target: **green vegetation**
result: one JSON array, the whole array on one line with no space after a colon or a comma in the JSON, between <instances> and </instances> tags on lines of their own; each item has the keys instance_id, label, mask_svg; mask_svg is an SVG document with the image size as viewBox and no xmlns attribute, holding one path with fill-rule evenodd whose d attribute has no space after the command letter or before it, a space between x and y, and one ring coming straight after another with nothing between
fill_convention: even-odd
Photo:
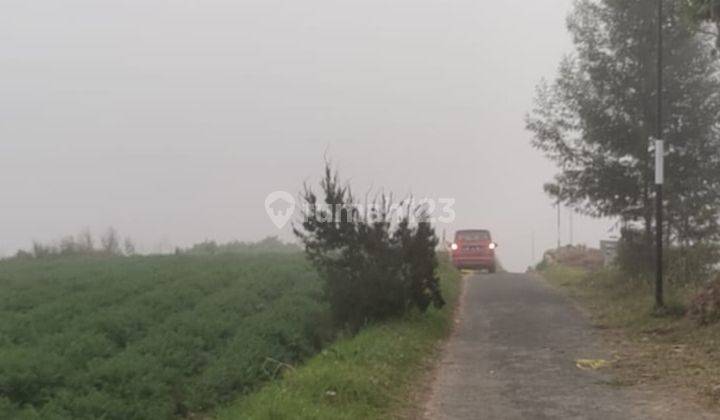
<instances>
[{"instance_id":1,"label":"green vegetation","mask_svg":"<svg viewBox=\"0 0 720 420\"><path fill-rule=\"evenodd\" d=\"M635 281L630 280L619 271L614 269L607 269L591 272L577 268L558 265L548 266L542 273L550 283L563 289L573 298L578 300L591 311L595 318L607 327L634 328L638 330L654 329L668 322L667 318L657 316L653 309L653 290L651 282ZM667 305L675 315L682 315L685 304L689 299L693 289L687 288L669 288L667 298Z\"/></svg>"},{"instance_id":2,"label":"green vegetation","mask_svg":"<svg viewBox=\"0 0 720 420\"><path fill-rule=\"evenodd\" d=\"M135 245L129 237L125 238L122 244L118 233L114 228L110 227L99 237L100 247L96 246L95 239L89 229L85 229L75 236L71 235L66 236L50 244L45 244L34 241L31 251L19 250L14 257L18 259L48 259L65 257L114 256L132 256L136 254Z\"/></svg>"},{"instance_id":3,"label":"green vegetation","mask_svg":"<svg viewBox=\"0 0 720 420\"><path fill-rule=\"evenodd\" d=\"M331 338L326 306L322 301L321 282L301 253L290 255L255 255L120 257L87 256L41 259L14 259L0 262L0 419L162 419L188 417L255 390L261 383L274 378L283 365L297 363L319 351L325 341Z\"/></svg>"},{"instance_id":4,"label":"green vegetation","mask_svg":"<svg viewBox=\"0 0 720 420\"><path fill-rule=\"evenodd\" d=\"M244 401L240 411L265 410L263 398L278 399L271 391L286 393L275 415L335 418L348 415L358 419L393 409L416 377L415 373L450 327L451 308L446 308L440 285L436 235L424 210L406 200L396 210L384 196L374 212L361 219L349 188L340 186L328 166L322 187L329 211L317 205L316 196L306 188L308 216L296 232L306 249L271 238L257 243L231 242L223 245L207 241L169 256L135 256L135 248L128 238L123 249L117 231L109 228L97 249L89 230L48 245L35 243L31 252L21 251L15 257L0 262L0 418L37 419L167 419L203 416L285 374L287 379ZM458 273L446 262L442 268L445 292L454 300L458 287ZM295 368L341 334L359 334L339 342L303 368Z\"/></svg>"},{"instance_id":5,"label":"green vegetation","mask_svg":"<svg viewBox=\"0 0 720 420\"><path fill-rule=\"evenodd\" d=\"M438 342L446 336L452 324L452 314L460 289L460 274L444 259L440 269L441 287L444 295L450 304L441 309L431 309L423 316L416 311L399 320L368 327L354 337L341 340L310 360L305 366L288 370L284 378L267 386L257 393L240 400L235 404L219 413L218 418L224 420L245 419L249 420L314 419L323 420L390 418L407 409L414 386L424 374L429 356L435 354Z\"/></svg>"},{"instance_id":6,"label":"green vegetation","mask_svg":"<svg viewBox=\"0 0 720 420\"><path fill-rule=\"evenodd\" d=\"M717 379L720 375L720 323L702 327L694 320L684 315L700 285L671 285L668 295L667 307L662 313L652 310L653 290L650 283L630 279L617 270L602 270L595 272L587 272L577 268L554 265L546 268L541 273L550 283L566 293L588 311L597 327L604 331L607 339L612 342L616 358L613 367L621 385L632 385L640 383L649 383L676 388L677 392L687 391L688 393L706 397L707 401L715 403L720 402Z\"/></svg>"},{"instance_id":7,"label":"green vegetation","mask_svg":"<svg viewBox=\"0 0 720 420\"><path fill-rule=\"evenodd\" d=\"M258 242L246 242L234 241L222 244L219 244L214 241L207 241L196 244L185 250L178 250L178 253L194 255L205 255L228 254L232 253L241 254L247 254L254 253L258 254L269 253L297 253L302 251L301 247L295 244L282 242L278 237L268 237Z\"/></svg>"},{"instance_id":8,"label":"green vegetation","mask_svg":"<svg viewBox=\"0 0 720 420\"><path fill-rule=\"evenodd\" d=\"M349 185L340 182L337 173L326 163L323 179L320 184L323 196L319 198L307 185L303 194L304 222L293 230L305 247L306 254L318 271L324 282L324 288L335 325L356 332L369 323L394 319L414 309L425 312L431 305L440 309L445 303L440 290L437 274L438 262L436 251L438 240L425 208L408 199L395 204L390 196L382 195L371 203L360 204L355 198Z\"/></svg>"},{"instance_id":9,"label":"green vegetation","mask_svg":"<svg viewBox=\"0 0 720 420\"><path fill-rule=\"evenodd\" d=\"M693 250L699 244L706 245L720 240L720 132L717 124L720 107L718 64L711 47L687 21L688 8L698 20L717 19L717 0L664 1L665 9L663 25L663 119L658 122L658 0L581 0L576 2L567 22L576 50L561 62L558 77L551 83L538 87L535 108L528 117L527 126L534 134L533 145L557 165L561 172L544 188L554 201L570 206L575 210L592 216L617 218L623 227L623 242L633 250L628 265L644 273L652 272L655 187L652 136L660 136L666 143L665 162L664 239L669 246ZM713 258L706 267L717 263L719 259Z\"/></svg>"}]
</instances>

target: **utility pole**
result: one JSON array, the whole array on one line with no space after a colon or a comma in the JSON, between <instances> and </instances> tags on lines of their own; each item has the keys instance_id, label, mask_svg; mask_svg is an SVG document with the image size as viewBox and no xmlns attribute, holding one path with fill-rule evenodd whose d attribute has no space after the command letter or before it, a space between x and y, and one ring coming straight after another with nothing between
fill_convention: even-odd
<instances>
[{"instance_id":1,"label":"utility pole","mask_svg":"<svg viewBox=\"0 0 720 420\"><path fill-rule=\"evenodd\" d=\"M568 209L568 213L569 231L569 244L571 247L574 243L574 236L573 217L573 213L572 209Z\"/></svg>"},{"instance_id":2,"label":"utility pole","mask_svg":"<svg viewBox=\"0 0 720 420\"><path fill-rule=\"evenodd\" d=\"M656 217L656 274L655 297L656 308L660 308L664 307L663 279L663 193L664 171L664 155L663 126L662 120L663 116L663 22L664 18L663 13L663 0L658 0L658 42L657 65L657 116L655 146L655 151Z\"/></svg>"}]
</instances>

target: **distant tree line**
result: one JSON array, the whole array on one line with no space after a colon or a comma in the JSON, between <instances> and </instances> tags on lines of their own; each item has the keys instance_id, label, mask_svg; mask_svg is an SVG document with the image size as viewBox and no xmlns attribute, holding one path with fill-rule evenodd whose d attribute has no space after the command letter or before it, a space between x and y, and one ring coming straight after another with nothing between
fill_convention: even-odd
<instances>
[{"instance_id":1,"label":"distant tree line","mask_svg":"<svg viewBox=\"0 0 720 420\"><path fill-rule=\"evenodd\" d=\"M122 238L115 229L110 227L96 240L88 228L75 235L68 235L52 243L33 242L32 247L28 250L20 250L15 254L14 258L37 259L70 256L94 255L99 256L132 256L137 254L136 247L132 239L128 237ZM179 247L175 249L175 255L199 255L206 256L211 255L234 254L289 254L302 252L303 248L297 244L284 242L276 237L268 237L257 242L248 242L234 241L223 243L207 240L185 249Z\"/></svg>"},{"instance_id":2,"label":"distant tree line","mask_svg":"<svg viewBox=\"0 0 720 420\"><path fill-rule=\"evenodd\" d=\"M99 244L96 245L96 241L89 229L85 229L76 235L69 235L62 238L57 242L49 244L44 244L34 240L31 250L19 250L14 257L19 258L34 258L39 259L66 256L85 256L89 255L108 256L131 256L136 254L136 248L133 242L128 236L122 241L117 231L110 226L99 238Z\"/></svg>"},{"instance_id":3,"label":"distant tree line","mask_svg":"<svg viewBox=\"0 0 720 420\"><path fill-rule=\"evenodd\" d=\"M206 240L206 241L196 244L189 248L185 249L176 248L176 254L199 255L205 255L251 253L295 253L302 252L302 248L296 244L284 242L277 237L271 236L257 242L249 242L233 241L219 244L215 241Z\"/></svg>"}]
</instances>

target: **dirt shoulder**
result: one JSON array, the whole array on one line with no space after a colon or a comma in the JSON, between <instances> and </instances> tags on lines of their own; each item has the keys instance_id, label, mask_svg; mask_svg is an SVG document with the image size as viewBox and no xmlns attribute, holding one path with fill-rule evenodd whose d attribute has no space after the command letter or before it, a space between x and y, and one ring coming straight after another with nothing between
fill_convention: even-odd
<instances>
[{"instance_id":1,"label":"dirt shoulder","mask_svg":"<svg viewBox=\"0 0 720 420\"><path fill-rule=\"evenodd\" d=\"M682 315L683 293L670 293L670 314L659 316L652 310L652 291L647 285L634 285L617 278L617 273L601 273L590 274L577 270L556 267L541 273L551 285L570 298L588 316L591 323L611 351L613 361L610 370L615 378L615 386L632 389L645 393L667 393L698 405L720 419L720 325L701 327Z\"/></svg>"}]
</instances>

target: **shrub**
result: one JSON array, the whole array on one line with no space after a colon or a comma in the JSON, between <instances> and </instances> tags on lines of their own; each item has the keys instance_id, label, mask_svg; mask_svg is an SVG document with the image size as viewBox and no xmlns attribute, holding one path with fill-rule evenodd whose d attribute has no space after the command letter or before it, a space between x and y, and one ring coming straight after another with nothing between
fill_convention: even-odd
<instances>
[{"instance_id":1,"label":"shrub","mask_svg":"<svg viewBox=\"0 0 720 420\"><path fill-rule=\"evenodd\" d=\"M704 282L711 278L717 263L720 259L720 253L717 245L710 243L699 243L687 245L678 245L674 243L664 249L664 261L666 276L669 282L677 284L686 284ZM618 245L616 264L623 273L634 279L651 279L655 269L655 253L654 240L647 240L644 232L627 228L622 230L622 237Z\"/></svg>"},{"instance_id":2,"label":"shrub","mask_svg":"<svg viewBox=\"0 0 720 420\"><path fill-rule=\"evenodd\" d=\"M597 249L589 248L583 245L574 246L570 245L558 249L550 250L545 253L543 257L543 261L538 265L541 269L553 264L559 264L564 266L581 268L592 271L601 269L604 264L604 258L602 252Z\"/></svg>"},{"instance_id":3,"label":"shrub","mask_svg":"<svg viewBox=\"0 0 720 420\"><path fill-rule=\"evenodd\" d=\"M630 228L623 228L621 234L621 238L618 244L617 251L617 256L615 263L621 271L633 279L640 279L649 278L654 266L654 253L652 245L653 241L647 238L644 231Z\"/></svg>"},{"instance_id":4,"label":"shrub","mask_svg":"<svg viewBox=\"0 0 720 420\"><path fill-rule=\"evenodd\" d=\"M685 247L673 247L666 250L666 259L665 257L667 277L670 282L678 284L691 284L704 283L711 279L715 270L715 266L719 259L717 246L710 244L703 244L701 243Z\"/></svg>"},{"instance_id":5,"label":"shrub","mask_svg":"<svg viewBox=\"0 0 720 420\"><path fill-rule=\"evenodd\" d=\"M303 196L305 211L303 224L293 230L305 246L306 253L324 280L326 293L336 325L356 331L368 322L379 321L402 314L414 307L424 312L431 304L441 308L444 304L435 270L439 266L435 250L438 241L423 209L413 207L409 201L396 205L385 195L372 202L372 212L362 215L349 187L340 185L337 174L326 164L324 180L320 183L324 194L324 205L320 203L314 192L306 186ZM411 216L418 216L417 223L412 223Z\"/></svg>"},{"instance_id":6,"label":"shrub","mask_svg":"<svg viewBox=\"0 0 720 420\"><path fill-rule=\"evenodd\" d=\"M720 275L715 280L711 282L698 294L694 297L690 304L688 312L688 316L700 324L705 325L720 321Z\"/></svg>"}]
</instances>

